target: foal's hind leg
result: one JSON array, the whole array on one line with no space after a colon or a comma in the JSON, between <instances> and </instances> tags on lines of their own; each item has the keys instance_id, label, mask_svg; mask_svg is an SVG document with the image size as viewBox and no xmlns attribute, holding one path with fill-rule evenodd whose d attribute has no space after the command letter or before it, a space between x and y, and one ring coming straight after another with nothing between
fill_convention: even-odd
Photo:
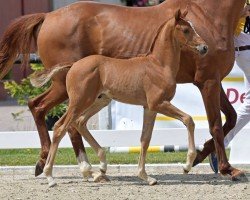
<instances>
[{"instance_id":1,"label":"foal's hind leg","mask_svg":"<svg viewBox=\"0 0 250 200\"><path fill-rule=\"evenodd\" d=\"M59 143L65 134L68 129L73 123L80 115L82 113L94 102L94 96L93 96L86 100L82 99L81 97L86 95L77 94L79 95L73 96L69 103L69 107L66 113L59 120L55 125L53 135L52 141L48 157L46 161L46 164L44 168L44 174L45 174L47 178L49 183L49 187L51 187L55 185L56 184L52 176L52 170L55 157L58 147ZM80 90L75 90L78 91Z\"/></svg>"},{"instance_id":2,"label":"foal's hind leg","mask_svg":"<svg viewBox=\"0 0 250 200\"><path fill-rule=\"evenodd\" d=\"M94 179L95 182L104 181L108 181L108 179L105 174L107 169L107 165L106 156L105 152L93 137L87 128L87 123L88 119L98 112L104 107L108 105L110 103L111 99L110 99L105 95L101 95L101 96L97 98L95 102L78 118L74 126L78 129L80 133L84 138L91 146L95 151L100 160L100 169L101 173L99 174L92 174L91 170L91 166L90 168L85 168L86 164L84 161L80 166L80 170L82 171L84 178L88 178L89 175L93 175Z\"/></svg>"},{"instance_id":3,"label":"foal's hind leg","mask_svg":"<svg viewBox=\"0 0 250 200\"><path fill-rule=\"evenodd\" d=\"M158 112L168 116L179 120L183 122L183 124L187 127L188 131L188 149L186 165L183 167L184 173L188 173L190 171L197 154L196 152L194 138L194 131L195 125L193 121L192 117L185 113L180 110L174 106L169 102L168 101L164 101L163 103L156 106L155 109Z\"/></svg>"},{"instance_id":4,"label":"foal's hind leg","mask_svg":"<svg viewBox=\"0 0 250 200\"><path fill-rule=\"evenodd\" d=\"M51 141L49 136L45 121L45 116L50 109L66 100L68 98L65 86L65 83L61 82L58 81L56 84L52 83L51 87L46 91L37 97L33 99L29 100L28 105L31 111L36 124L41 144L41 149L40 158L36 165L35 176L36 176L40 175L43 171L44 166L47 158L50 146ZM77 142L72 142L77 157L78 157L79 152L85 152L85 150L82 142L80 146L79 144L81 140L81 136L78 134L71 134L70 138L71 140L72 141L79 141Z\"/></svg>"},{"instance_id":5,"label":"foal's hind leg","mask_svg":"<svg viewBox=\"0 0 250 200\"><path fill-rule=\"evenodd\" d=\"M80 168L84 162L85 166L92 166L89 163L89 161L84 147L82 138L78 131L74 126L70 126L67 132L68 132L69 135L73 146L74 147L74 151L77 159L77 162Z\"/></svg>"},{"instance_id":6,"label":"foal's hind leg","mask_svg":"<svg viewBox=\"0 0 250 200\"><path fill-rule=\"evenodd\" d=\"M69 109L59 120L55 125L54 128L53 136L52 141L49 152L43 172L48 180L49 187L52 187L56 185L56 183L53 178L52 175L53 166L56 154L59 144L61 140L64 136L69 126L76 117L75 112L76 114L75 110L71 109Z\"/></svg>"},{"instance_id":7,"label":"foal's hind leg","mask_svg":"<svg viewBox=\"0 0 250 200\"><path fill-rule=\"evenodd\" d=\"M148 182L149 185L155 185L157 182L157 180L153 178L148 176L145 169L145 164L147 149L148 149L151 138L154 125L155 119L157 113L144 108L144 115L143 128L141 138L141 148L138 166L138 177L147 182Z\"/></svg>"}]
</instances>

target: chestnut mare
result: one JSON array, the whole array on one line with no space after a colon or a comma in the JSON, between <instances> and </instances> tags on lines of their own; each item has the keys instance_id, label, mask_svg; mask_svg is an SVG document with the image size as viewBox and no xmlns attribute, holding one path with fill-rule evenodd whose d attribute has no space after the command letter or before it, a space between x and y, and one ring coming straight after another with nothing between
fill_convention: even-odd
<instances>
[{"instance_id":1,"label":"chestnut mare","mask_svg":"<svg viewBox=\"0 0 250 200\"><path fill-rule=\"evenodd\" d=\"M200 36L207 42L210 50L206 56L201 58L196 56L192 51L182 48L180 69L176 79L177 83L194 83L199 89L202 95L208 118L210 132L213 138L205 143L203 151L197 154L195 164L202 162L210 152L216 150L219 161L219 170L223 175L228 174L234 179L243 174L240 170L233 168L227 160L223 141L224 137L234 126L236 121L236 113L227 98L220 81L231 71L234 60L234 53L233 36L241 11L244 6L245 0L226 0L222 1L214 0L168 0L156 6L143 8L133 8L89 2L79 2L47 14L43 13L25 16L14 22L5 32L0 44L0 79L11 69L16 56L21 53L26 54L30 52L29 46L34 35L36 40L40 56L46 69L63 62L73 62L89 55L96 54L119 58L128 58L147 53L161 24L172 16L177 8L185 9L188 4L190 10L186 18L191 20ZM65 86L66 72L54 77L51 87L41 95L29 101L29 106L37 126L42 146L41 157L36 166L36 176L42 172L49 150L50 140L45 123L45 115L51 108L67 99L67 94ZM69 131L78 162L83 162L86 156L81 137L72 127ZM226 122L222 128L221 111L226 115ZM147 118L148 124L153 124L154 118Z\"/></svg>"},{"instance_id":2,"label":"chestnut mare","mask_svg":"<svg viewBox=\"0 0 250 200\"><path fill-rule=\"evenodd\" d=\"M142 105L144 108L144 119L156 117L157 112L181 120L188 129L188 150L186 166L183 168L186 172L190 171L196 156L194 137L194 123L191 117L174 106L170 102L175 93L176 87L176 76L179 69L180 61L181 47L184 46L202 55L206 53L208 48L202 38L195 31L191 22L185 20L186 12L182 15L179 9L173 18L167 21L159 30L150 52L144 56L127 59L119 59L96 55L89 56L78 61L72 65L61 65L39 74L44 79L43 84L51 78L65 69L70 69L66 77L67 92L69 97L69 107L66 113L59 120L55 125L53 137L48 157L44 168L44 172L49 182L50 188L56 184L52 176L52 169L57 149L61 140L64 136L70 125L72 125L80 132L83 137L90 134L86 129L86 121L79 120L77 119L97 101L104 96L109 99L109 103L113 99L126 103L137 105ZM144 120L144 124L141 139L141 151L139 161L139 170L138 177L152 185L157 183L156 179L148 176L145 169L146 154L152 134L152 128L147 126L147 120ZM90 164L86 163L83 167L83 173L87 174L90 170ZM107 164L106 160L102 159L103 166L102 168L106 173ZM96 142L90 141L90 145ZM85 123L85 127L81 126ZM99 149L95 149L97 153Z\"/></svg>"}]
</instances>

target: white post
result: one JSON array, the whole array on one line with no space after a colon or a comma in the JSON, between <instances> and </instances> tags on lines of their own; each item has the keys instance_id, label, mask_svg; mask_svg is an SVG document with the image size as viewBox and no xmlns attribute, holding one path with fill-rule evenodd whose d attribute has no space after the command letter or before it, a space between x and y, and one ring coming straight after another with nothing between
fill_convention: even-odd
<instances>
[{"instance_id":1,"label":"white post","mask_svg":"<svg viewBox=\"0 0 250 200\"><path fill-rule=\"evenodd\" d=\"M98 117L99 115L99 130L103 130L112 129L112 124L111 109L111 104L109 104L109 105L105 107L100 111Z\"/></svg>"}]
</instances>

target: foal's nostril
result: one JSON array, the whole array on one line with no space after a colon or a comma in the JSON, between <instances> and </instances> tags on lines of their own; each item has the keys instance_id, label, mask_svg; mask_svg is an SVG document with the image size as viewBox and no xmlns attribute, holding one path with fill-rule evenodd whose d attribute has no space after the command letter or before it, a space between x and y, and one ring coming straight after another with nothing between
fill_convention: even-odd
<instances>
[{"instance_id":1,"label":"foal's nostril","mask_svg":"<svg viewBox=\"0 0 250 200\"><path fill-rule=\"evenodd\" d=\"M209 48L205 45L203 48L204 51L207 51L208 49Z\"/></svg>"},{"instance_id":2,"label":"foal's nostril","mask_svg":"<svg viewBox=\"0 0 250 200\"><path fill-rule=\"evenodd\" d=\"M208 50L208 46L206 45L200 45L200 48L198 48L199 51L201 55L202 55L206 54Z\"/></svg>"}]
</instances>

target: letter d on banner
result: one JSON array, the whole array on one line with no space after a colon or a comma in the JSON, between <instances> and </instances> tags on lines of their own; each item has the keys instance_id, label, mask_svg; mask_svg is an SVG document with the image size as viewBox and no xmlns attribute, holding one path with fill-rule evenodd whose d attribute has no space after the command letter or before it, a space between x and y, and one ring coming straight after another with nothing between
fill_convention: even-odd
<instances>
[{"instance_id":1,"label":"letter d on banner","mask_svg":"<svg viewBox=\"0 0 250 200\"><path fill-rule=\"evenodd\" d=\"M227 97L229 100L231 104L232 104L236 103L239 97L239 93L236 89L232 88L228 88L227 91L226 96L227 94ZM234 98L232 98L233 95Z\"/></svg>"}]
</instances>

